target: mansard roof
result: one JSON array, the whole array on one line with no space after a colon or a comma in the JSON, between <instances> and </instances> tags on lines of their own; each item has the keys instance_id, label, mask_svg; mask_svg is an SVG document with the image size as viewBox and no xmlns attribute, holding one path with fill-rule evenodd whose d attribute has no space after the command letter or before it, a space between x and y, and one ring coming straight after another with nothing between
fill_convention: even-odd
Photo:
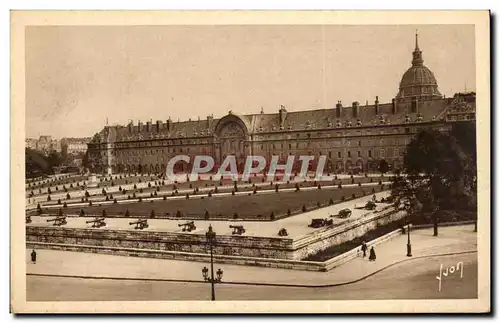
<instances>
[{"instance_id":1,"label":"mansard roof","mask_svg":"<svg viewBox=\"0 0 500 323\"><path fill-rule=\"evenodd\" d=\"M282 122L280 122L280 112L269 114L264 113L243 115L233 114L242 119L247 126L249 133L288 131L300 131L339 128L355 128L361 126L393 125L420 122L431 122L437 120L442 120L448 111L454 110L458 107L475 111L475 93L457 94L452 98L418 101L418 112L412 112L412 101L396 101L396 108L394 112L392 103L379 104L377 109L376 105L359 105L357 118L354 113L355 108L351 106L341 108L341 116L337 117L336 108L298 111L287 112L283 107L282 111ZM174 121L141 123L141 128L139 132L139 125L117 126L107 126L100 133L95 135L92 142L121 141L133 141L151 139L186 138L212 136L219 119L209 118L203 120L172 122Z\"/></svg>"}]
</instances>

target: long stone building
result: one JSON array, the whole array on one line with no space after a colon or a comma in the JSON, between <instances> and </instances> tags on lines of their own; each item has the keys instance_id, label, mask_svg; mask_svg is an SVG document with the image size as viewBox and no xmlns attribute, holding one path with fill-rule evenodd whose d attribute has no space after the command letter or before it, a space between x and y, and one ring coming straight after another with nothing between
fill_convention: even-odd
<instances>
[{"instance_id":1,"label":"long stone building","mask_svg":"<svg viewBox=\"0 0 500 323\"><path fill-rule=\"evenodd\" d=\"M284 163L288 155L327 155L327 171L336 172L364 171L377 170L381 160L385 160L393 169L401 168L405 147L418 131L425 128L432 128L448 132L453 122L475 120L475 93L458 93L446 99L439 91L437 81L431 70L424 66L422 52L419 48L417 34L410 68L403 74L397 95L389 102L380 103L377 96L373 104L354 102L347 107L339 100L334 108L328 109L289 112L283 105L274 113L261 113L241 115L231 112L219 119L209 116L203 120L173 122L170 118L165 121L129 123L125 126L107 126L92 138L88 146L89 158L94 172L113 173L123 172L144 173L162 173L168 161L175 155L189 155L192 159L197 155L211 155L218 166L227 155L236 155L239 170L248 155L259 155L268 158L278 154Z\"/></svg>"}]
</instances>

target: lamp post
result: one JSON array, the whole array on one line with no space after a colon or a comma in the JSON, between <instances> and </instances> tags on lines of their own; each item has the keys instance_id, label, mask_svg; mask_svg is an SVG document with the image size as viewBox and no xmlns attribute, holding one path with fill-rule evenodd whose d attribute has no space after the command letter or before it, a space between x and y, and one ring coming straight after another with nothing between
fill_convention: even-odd
<instances>
[{"instance_id":1,"label":"lamp post","mask_svg":"<svg viewBox=\"0 0 500 323\"><path fill-rule=\"evenodd\" d=\"M412 257L411 247L410 232L410 219L411 209L411 205L409 201L406 201L405 204L405 208L407 212L407 230L408 234L407 247L407 257Z\"/></svg>"},{"instance_id":2,"label":"lamp post","mask_svg":"<svg viewBox=\"0 0 500 323\"><path fill-rule=\"evenodd\" d=\"M209 271L207 267L202 268L202 274L205 282L211 283L211 300L215 302L215 284L220 283L222 279L223 271L219 268L216 273L217 277L214 279L213 256L213 246L215 243L216 234L213 230L211 224L206 234L207 243L209 244L210 248L210 264L211 268L210 273L210 278L207 271Z\"/></svg>"}]
</instances>

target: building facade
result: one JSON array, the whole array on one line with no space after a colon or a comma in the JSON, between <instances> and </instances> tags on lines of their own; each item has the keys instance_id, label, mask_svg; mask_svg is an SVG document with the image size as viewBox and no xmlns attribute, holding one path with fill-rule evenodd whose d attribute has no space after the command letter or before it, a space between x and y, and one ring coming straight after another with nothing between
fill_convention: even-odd
<instances>
[{"instance_id":1,"label":"building facade","mask_svg":"<svg viewBox=\"0 0 500 323\"><path fill-rule=\"evenodd\" d=\"M61 141L61 151L69 155L73 155L84 154L87 150L88 144L91 140L91 138L62 138Z\"/></svg>"},{"instance_id":2,"label":"building facade","mask_svg":"<svg viewBox=\"0 0 500 323\"><path fill-rule=\"evenodd\" d=\"M231 112L219 119L209 116L204 120L173 122L170 118L165 121L129 123L125 126L107 126L93 137L88 145L89 159L93 172L116 173L122 172L141 173L164 173L168 160L177 155L189 155L192 161L195 155L211 155L218 166L228 154L236 157L239 171L249 155L258 155L269 159L277 154L283 164L289 155L327 155L326 170L330 172L372 171L378 169L381 160L385 160L394 170L402 167L402 159L406 146L418 131L430 128L448 132L453 122L475 120L475 93L460 93L446 99L439 91L436 77L423 63L417 35L411 66L403 75L397 95L389 103L380 103L377 96L372 104L353 102L349 107L338 101L335 108L290 112L282 105L275 113L239 114Z\"/></svg>"}]
</instances>

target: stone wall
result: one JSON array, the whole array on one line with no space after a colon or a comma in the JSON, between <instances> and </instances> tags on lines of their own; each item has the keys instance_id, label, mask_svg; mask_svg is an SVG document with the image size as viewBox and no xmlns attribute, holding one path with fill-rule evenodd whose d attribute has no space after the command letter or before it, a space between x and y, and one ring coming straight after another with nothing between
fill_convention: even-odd
<instances>
[{"instance_id":1,"label":"stone wall","mask_svg":"<svg viewBox=\"0 0 500 323\"><path fill-rule=\"evenodd\" d=\"M94 246L130 248L197 253L209 253L209 248L204 234L194 234L163 232L106 230L81 229L58 227L40 227L30 226L26 228L27 242L37 242ZM255 257L288 259L292 259L292 238L271 238L247 236L229 236L219 235L214 250L214 254Z\"/></svg>"},{"instance_id":2,"label":"stone wall","mask_svg":"<svg viewBox=\"0 0 500 323\"><path fill-rule=\"evenodd\" d=\"M310 255L334 245L338 245L363 235L377 227L402 218L405 213L396 211L391 206L376 213L368 213L361 218L348 222L336 227L326 227L295 239L278 237L274 238L265 237L218 235L216 244L213 254L227 256L239 256L253 258L260 258L298 260L303 259ZM80 229L60 227L45 227L27 226L26 231L27 243L42 243L46 246L53 244L79 246L89 246L136 249L201 254L209 254L209 249L204 234L196 234L165 232L108 230L99 230L84 228Z\"/></svg>"},{"instance_id":3,"label":"stone wall","mask_svg":"<svg viewBox=\"0 0 500 323\"><path fill-rule=\"evenodd\" d=\"M393 207L388 206L384 209L376 213L369 212L362 217L346 223L338 227L332 228L327 228L313 232L307 235L294 239L292 246L294 250L292 259L300 260L327 248L332 246L341 244L362 236L375 229L379 226L383 226L387 224L400 219L406 216L405 212L395 210Z\"/></svg>"}]
</instances>

